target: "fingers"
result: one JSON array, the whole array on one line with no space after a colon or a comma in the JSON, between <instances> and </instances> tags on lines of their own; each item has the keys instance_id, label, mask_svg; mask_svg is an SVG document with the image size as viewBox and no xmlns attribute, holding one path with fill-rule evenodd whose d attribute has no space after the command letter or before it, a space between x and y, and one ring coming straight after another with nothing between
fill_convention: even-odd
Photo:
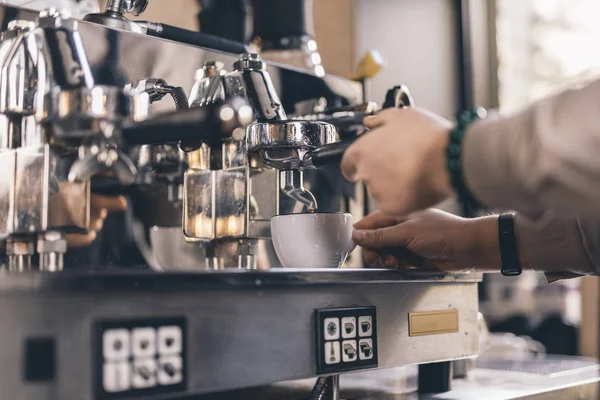
<instances>
[{"instance_id":1,"label":"fingers","mask_svg":"<svg viewBox=\"0 0 600 400\"><path fill-rule=\"evenodd\" d=\"M396 248L399 247L406 247L410 241L410 237L406 234L406 230L401 223L392 227L381 228L372 230L354 230L352 238L356 244L365 248L372 249L380 249L388 247Z\"/></svg>"},{"instance_id":2,"label":"fingers","mask_svg":"<svg viewBox=\"0 0 600 400\"><path fill-rule=\"evenodd\" d=\"M357 150L357 145L361 145L358 143L365 138L357 139L344 153L340 166L341 171L343 175L347 180L351 182L355 182L359 180L357 174L357 165L359 157L359 154Z\"/></svg>"},{"instance_id":3,"label":"fingers","mask_svg":"<svg viewBox=\"0 0 600 400\"><path fill-rule=\"evenodd\" d=\"M108 196L92 194L91 199L91 203L92 213L94 210L105 209L108 213L115 212L121 212L126 210L127 206L127 199L123 196Z\"/></svg>"},{"instance_id":4,"label":"fingers","mask_svg":"<svg viewBox=\"0 0 600 400\"><path fill-rule=\"evenodd\" d=\"M375 129L380 126L384 124L384 120L382 119L380 115L372 115L374 116L369 116L363 119L363 123L367 129Z\"/></svg>"},{"instance_id":5,"label":"fingers","mask_svg":"<svg viewBox=\"0 0 600 400\"><path fill-rule=\"evenodd\" d=\"M345 178L351 182L355 182L361 180L357 172L357 165L360 163L361 153L370 154L368 149L374 145L372 134L367 134L362 136L357 140L345 151L341 164L341 171ZM367 117L363 120L363 124L370 129L376 129L392 121L398 114L400 112L405 111L398 109L386 109L375 115Z\"/></svg>"},{"instance_id":6,"label":"fingers","mask_svg":"<svg viewBox=\"0 0 600 400\"><path fill-rule=\"evenodd\" d=\"M104 220L108 215L108 210L104 208L93 208L90 213L90 215L91 221L95 220L100 219Z\"/></svg>"},{"instance_id":7,"label":"fingers","mask_svg":"<svg viewBox=\"0 0 600 400\"><path fill-rule=\"evenodd\" d=\"M390 268L398 268L400 263L400 261L395 256L391 255L386 255L382 258L382 262L385 267Z\"/></svg>"},{"instance_id":8,"label":"fingers","mask_svg":"<svg viewBox=\"0 0 600 400\"><path fill-rule=\"evenodd\" d=\"M376 252L372 250L364 249L364 256L365 262L368 266L372 267L376 265L379 259L379 254Z\"/></svg>"},{"instance_id":9,"label":"fingers","mask_svg":"<svg viewBox=\"0 0 600 400\"><path fill-rule=\"evenodd\" d=\"M122 196L108 196L92 194L91 199L91 203L89 232L85 234L71 234L67 235L67 244L69 248L79 248L91 245L95 241L98 232L102 230L104 222L109 213L114 212L121 212L125 210L127 206L126 198Z\"/></svg>"},{"instance_id":10,"label":"fingers","mask_svg":"<svg viewBox=\"0 0 600 400\"><path fill-rule=\"evenodd\" d=\"M86 234L69 234L66 236L68 248L79 248L83 247L88 246L93 243L97 235L96 231L91 231Z\"/></svg>"},{"instance_id":11,"label":"fingers","mask_svg":"<svg viewBox=\"0 0 600 400\"><path fill-rule=\"evenodd\" d=\"M397 218L391 217L386 214L379 211L377 211L360 220L354 225L354 229L359 230L368 230L388 227L393 226L399 223L399 221Z\"/></svg>"},{"instance_id":12,"label":"fingers","mask_svg":"<svg viewBox=\"0 0 600 400\"><path fill-rule=\"evenodd\" d=\"M375 115L366 117L364 118L363 123L368 129L375 129L383 125L389 121L395 114L402 110L395 108L390 109L386 109L380 112Z\"/></svg>"}]
</instances>

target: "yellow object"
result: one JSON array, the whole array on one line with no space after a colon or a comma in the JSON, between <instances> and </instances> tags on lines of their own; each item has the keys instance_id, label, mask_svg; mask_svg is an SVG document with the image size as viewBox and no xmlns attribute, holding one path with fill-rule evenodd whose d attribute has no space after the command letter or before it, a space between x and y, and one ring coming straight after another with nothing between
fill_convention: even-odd
<instances>
[{"instance_id":1,"label":"yellow object","mask_svg":"<svg viewBox=\"0 0 600 400\"><path fill-rule=\"evenodd\" d=\"M453 309L451 310L424 312L419 312L409 313L409 336L419 336L449 333L454 333L459 331L459 327L458 310Z\"/></svg>"},{"instance_id":2,"label":"yellow object","mask_svg":"<svg viewBox=\"0 0 600 400\"><path fill-rule=\"evenodd\" d=\"M356 81L360 81L372 78L380 72L383 67L383 59L380 53L376 50L369 50L361 59L359 63L357 71L349 79Z\"/></svg>"}]
</instances>

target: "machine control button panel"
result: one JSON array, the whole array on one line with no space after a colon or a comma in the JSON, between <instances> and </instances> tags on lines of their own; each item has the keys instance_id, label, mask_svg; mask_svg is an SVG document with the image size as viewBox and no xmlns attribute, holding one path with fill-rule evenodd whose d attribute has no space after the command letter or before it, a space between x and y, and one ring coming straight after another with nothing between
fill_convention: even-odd
<instances>
[{"instance_id":1,"label":"machine control button panel","mask_svg":"<svg viewBox=\"0 0 600 400\"><path fill-rule=\"evenodd\" d=\"M186 388L185 328L187 323L184 318L169 318L165 319L145 320L98 321L93 331L94 359L96 375L95 384L96 399L100 400L118 398L142 397L183 392Z\"/></svg>"},{"instance_id":2,"label":"machine control button panel","mask_svg":"<svg viewBox=\"0 0 600 400\"><path fill-rule=\"evenodd\" d=\"M377 367L378 363L377 350L376 307L357 307L353 308L321 309L316 310L317 375L323 374L336 373Z\"/></svg>"}]
</instances>

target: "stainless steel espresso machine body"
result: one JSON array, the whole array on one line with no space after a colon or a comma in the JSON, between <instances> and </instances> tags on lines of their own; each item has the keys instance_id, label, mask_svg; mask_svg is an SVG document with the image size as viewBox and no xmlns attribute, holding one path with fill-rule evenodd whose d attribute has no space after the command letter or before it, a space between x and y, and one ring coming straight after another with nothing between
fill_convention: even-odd
<instances>
[{"instance_id":1,"label":"stainless steel espresso machine body","mask_svg":"<svg viewBox=\"0 0 600 400\"><path fill-rule=\"evenodd\" d=\"M8 268L0 272L0 315L7 323L0 328L0 398L81 400L104 399L175 399L316 376L327 377L359 370L444 362L475 357L478 352L478 324L477 275L447 275L436 272L415 273L377 269L299 270L276 268L251 270L261 253L259 246L269 244L268 219L273 215L316 207L323 211L345 211L339 172L325 174L313 165L309 155L338 142L342 130L331 121L331 113L305 105L326 103L351 120L362 110L360 85L342 78L262 62L258 55L230 54L82 22L55 16L54 27L61 21L60 36L81 38L61 48L71 54L79 48L89 65L89 74L75 74L84 85L74 88L54 83L47 88L58 110L48 122L39 115L34 124L45 140L38 146L46 150L70 149L63 180L85 186L78 201L88 202L92 177L119 177L123 186L141 186L125 172L139 178L139 163L127 157L135 146L171 146L182 152L182 200L175 208L167 196L138 195L132 203L149 230L168 212L175 233L168 243L175 253L190 247L187 267L172 264L161 273L150 269L92 268L72 264L54 272ZM123 87L152 77L161 78L174 87L193 88L189 110L172 111L166 101L153 103L148 117L148 93L124 91ZM36 32L42 25L38 13L0 5L0 20L17 20L5 34L3 44L22 31ZM30 149L3 130L0 160L7 156L8 183L19 180L16 167L20 152L29 154ZM89 114L61 112L65 104L88 105L87 110L105 109L108 99L124 98L111 117L82 118ZM19 209L17 192L1 178L8 209ZM22 180L30 192L54 190L52 181ZM34 232L36 236L68 232L48 223ZM0 110L8 121L21 121L20 114ZM46 109L35 102L30 113ZM9 238L18 237L11 229L5 229ZM443 373L430 379L450 379ZM53 165L47 156L44 166Z\"/></svg>"}]
</instances>

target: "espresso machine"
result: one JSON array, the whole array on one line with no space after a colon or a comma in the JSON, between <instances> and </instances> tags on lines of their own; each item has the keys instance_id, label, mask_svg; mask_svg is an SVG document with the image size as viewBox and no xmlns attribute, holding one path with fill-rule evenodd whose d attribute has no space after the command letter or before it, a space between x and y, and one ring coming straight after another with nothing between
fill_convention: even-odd
<instances>
[{"instance_id":1,"label":"espresso machine","mask_svg":"<svg viewBox=\"0 0 600 400\"><path fill-rule=\"evenodd\" d=\"M41 13L0 5L0 18L7 22L0 50L0 102L2 121L0 159L8 172L2 180L3 233L6 237L7 266L0 274L0 314L6 323L0 329L0 397L32 399L172 399L226 392L242 389L292 380L318 377L312 398L339 398L339 374L422 364L423 392L436 386L448 390L452 361L473 358L478 354L478 275L449 275L434 271L412 272L361 268L279 269L270 247L269 219L275 215L334 207L346 212L353 207L337 193L338 183L313 174L336 160L374 107L362 103L361 85L343 78L266 62L244 44L223 42L209 35L186 33L186 41L164 40L143 30L152 23L124 21L128 12L143 12L143 2L108 2L106 14L77 22L54 10ZM149 213L161 214L160 204L169 209L178 249L188 248L196 267L160 264L158 268L74 268L59 261L66 250L64 233L87 231L90 193L107 182L125 192L145 186L162 187L162 203L148 195ZM192 88L188 107L158 113L159 97L176 88ZM148 60L157 56L156 61L174 59L169 77L148 70ZM411 105L407 89L398 87L389 92L392 106ZM106 75L123 77L128 85L105 80ZM113 73L102 74L109 53ZM102 22L108 17L122 21L119 26ZM25 207L35 199L37 213ZM143 29L124 29L129 22ZM332 186L339 197L331 201ZM226 53L232 46L242 51Z\"/></svg>"}]
</instances>

